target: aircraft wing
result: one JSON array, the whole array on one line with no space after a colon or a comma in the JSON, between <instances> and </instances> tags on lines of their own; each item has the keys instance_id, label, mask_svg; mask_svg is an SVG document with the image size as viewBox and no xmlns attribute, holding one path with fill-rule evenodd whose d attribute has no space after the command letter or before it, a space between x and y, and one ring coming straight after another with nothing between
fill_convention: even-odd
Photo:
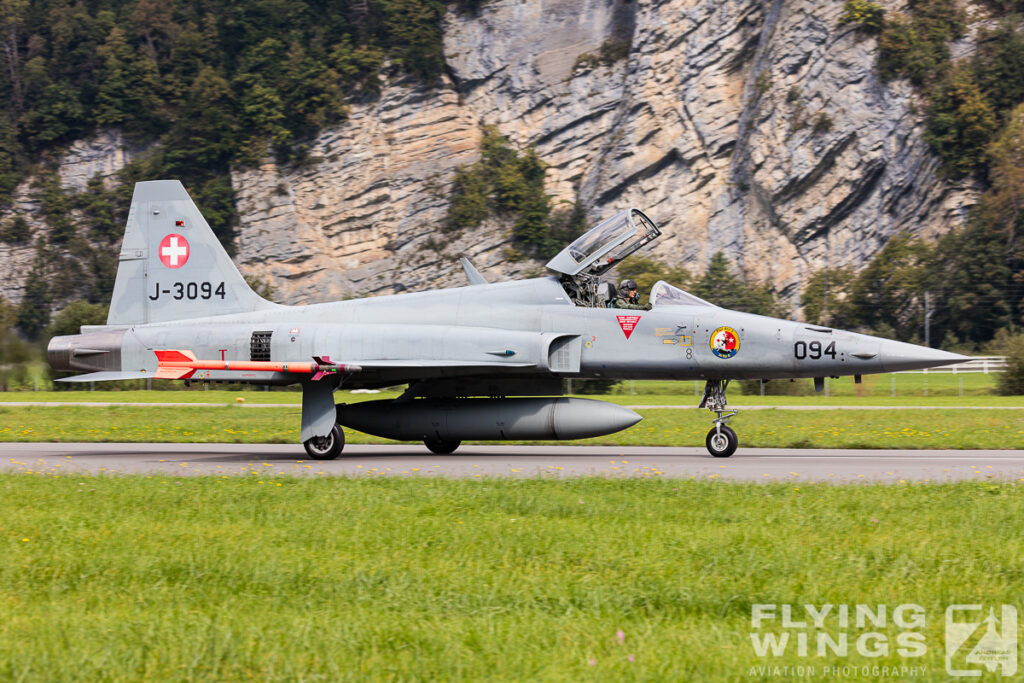
<instances>
[{"instance_id":1,"label":"aircraft wing","mask_svg":"<svg viewBox=\"0 0 1024 683\"><path fill-rule=\"evenodd\" d=\"M483 369L514 368L518 369L538 367L536 363L527 362L519 363L513 363L498 361L471 361L449 360L384 360L364 361L360 360L355 363L361 368L368 369L400 369L413 368L417 369L444 368L464 368L469 369L478 368Z\"/></svg>"},{"instance_id":2,"label":"aircraft wing","mask_svg":"<svg viewBox=\"0 0 1024 683\"><path fill-rule=\"evenodd\" d=\"M106 371L102 372L97 372L56 379L57 382L67 382L71 383L82 382L109 381L140 379L153 378L152 373L140 372Z\"/></svg>"}]
</instances>

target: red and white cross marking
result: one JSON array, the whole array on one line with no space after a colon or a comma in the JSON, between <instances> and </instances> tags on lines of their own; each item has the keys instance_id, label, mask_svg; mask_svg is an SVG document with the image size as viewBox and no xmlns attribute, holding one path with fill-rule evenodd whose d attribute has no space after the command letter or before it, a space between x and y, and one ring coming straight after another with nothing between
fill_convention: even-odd
<instances>
[{"instance_id":1,"label":"red and white cross marking","mask_svg":"<svg viewBox=\"0 0 1024 683\"><path fill-rule=\"evenodd\" d=\"M159 251L159 258L164 265L169 268L176 269L184 266L189 257L190 251L188 241L181 235L172 233L164 237L160 244Z\"/></svg>"}]
</instances>

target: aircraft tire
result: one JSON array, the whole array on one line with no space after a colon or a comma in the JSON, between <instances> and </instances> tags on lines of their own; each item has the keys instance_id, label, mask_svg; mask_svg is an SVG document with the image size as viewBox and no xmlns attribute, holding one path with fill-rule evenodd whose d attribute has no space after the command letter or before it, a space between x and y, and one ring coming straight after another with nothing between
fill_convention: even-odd
<instances>
[{"instance_id":1,"label":"aircraft tire","mask_svg":"<svg viewBox=\"0 0 1024 683\"><path fill-rule=\"evenodd\" d=\"M332 460L337 458L342 451L345 442L344 433L338 425L335 425L326 437L315 437L304 442L304 447L308 455L315 460Z\"/></svg>"},{"instance_id":2,"label":"aircraft tire","mask_svg":"<svg viewBox=\"0 0 1024 683\"><path fill-rule=\"evenodd\" d=\"M735 451L738 445L738 438L735 432L729 427L722 425L718 434L718 428L712 428L708 433L706 439L706 447L709 453L714 457L722 458L731 456Z\"/></svg>"},{"instance_id":3,"label":"aircraft tire","mask_svg":"<svg viewBox=\"0 0 1024 683\"><path fill-rule=\"evenodd\" d=\"M435 454L444 455L451 454L458 448L461 443L461 440L452 440L448 441L436 440L425 440L424 443L429 450Z\"/></svg>"}]
</instances>

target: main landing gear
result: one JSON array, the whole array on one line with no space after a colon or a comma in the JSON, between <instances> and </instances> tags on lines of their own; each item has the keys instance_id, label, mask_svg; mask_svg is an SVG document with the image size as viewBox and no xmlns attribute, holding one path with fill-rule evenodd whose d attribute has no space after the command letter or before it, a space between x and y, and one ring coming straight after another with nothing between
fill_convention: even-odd
<instances>
[{"instance_id":1,"label":"main landing gear","mask_svg":"<svg viewBox=\"0 0 1024 683\"><path fill-rule=\"evenodd\" d=\"M706 448L713 457L729 457L736 451L738 440L736 433L726 425L728 420L735 415L738 411L727 411L726 388L730 380L708 380L699 407L706 408L718 415L713 421L715 425L708 433L706 437Z\"/></svg>"},{"instance_id":2,"label":"main landing gear","mask_svg":"<svg viewBox=\"0 0 1024 683\"><path fill-rule=\"evenodd\" d=\"M339 425L335 424L331 431L327 436L321 437L314 437L308 440L303 444L308 455L312 458L318 460L332 460L337 458L342 451L345 442L344 433Z\"/></svg>"},{"instance_id":3,"label":"main landing gear","mask_svg":"<svg viewBox=\"0 0 1024 683\"><path fill-rule=\"evenodd\" d=\"M458 448L461 443L461 440L447 440L425 439L424 442L427 448L433 453L441 455L447 455L452 453Z\"/></svg>"}]
</instances>

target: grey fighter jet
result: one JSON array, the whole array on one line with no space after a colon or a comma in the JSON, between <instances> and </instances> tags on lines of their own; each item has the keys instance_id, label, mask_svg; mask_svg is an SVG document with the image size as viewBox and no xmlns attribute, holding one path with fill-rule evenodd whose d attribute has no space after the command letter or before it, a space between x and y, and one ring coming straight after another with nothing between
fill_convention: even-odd
<instances>
[{"instance_id":1,"label":"grey fighter jet","mask_svg":"<svg viewBox=\"0 0 1024 683\"><path fill-rule=\"evenodd\" d=\"M876 337L724 309L661 281L651 290L651 311L609 308L616 289L601 277L629 255L658 237L661 231L643 212L632 208L606 219L569 245L547 264L551 276L491 284L464 258L468 287L302 306L282 306L262 299L247 285L179 181L139 182L134 189L107 325L83 327L79 335L53 337L48 346L48 361L55 371L87 371L64 382L153 378L302 386L301 440L311 458L334 459L344 446L343 426L391 439L422 441L434 453L453 453L463 440L577 439L617 432L642 419L630 409L605 402L562 396L563 378L705 380L701 405L716 415L705 442L712 456L729 457L737 447L737 435L726 424L735 413L727 408L726 389L731 380L813 378L820 391L825 378L923 368L963 361L963 356ZM334 390L383 387L408 385L397 399L335 405Z\"/></svg>"}]
</instances>

